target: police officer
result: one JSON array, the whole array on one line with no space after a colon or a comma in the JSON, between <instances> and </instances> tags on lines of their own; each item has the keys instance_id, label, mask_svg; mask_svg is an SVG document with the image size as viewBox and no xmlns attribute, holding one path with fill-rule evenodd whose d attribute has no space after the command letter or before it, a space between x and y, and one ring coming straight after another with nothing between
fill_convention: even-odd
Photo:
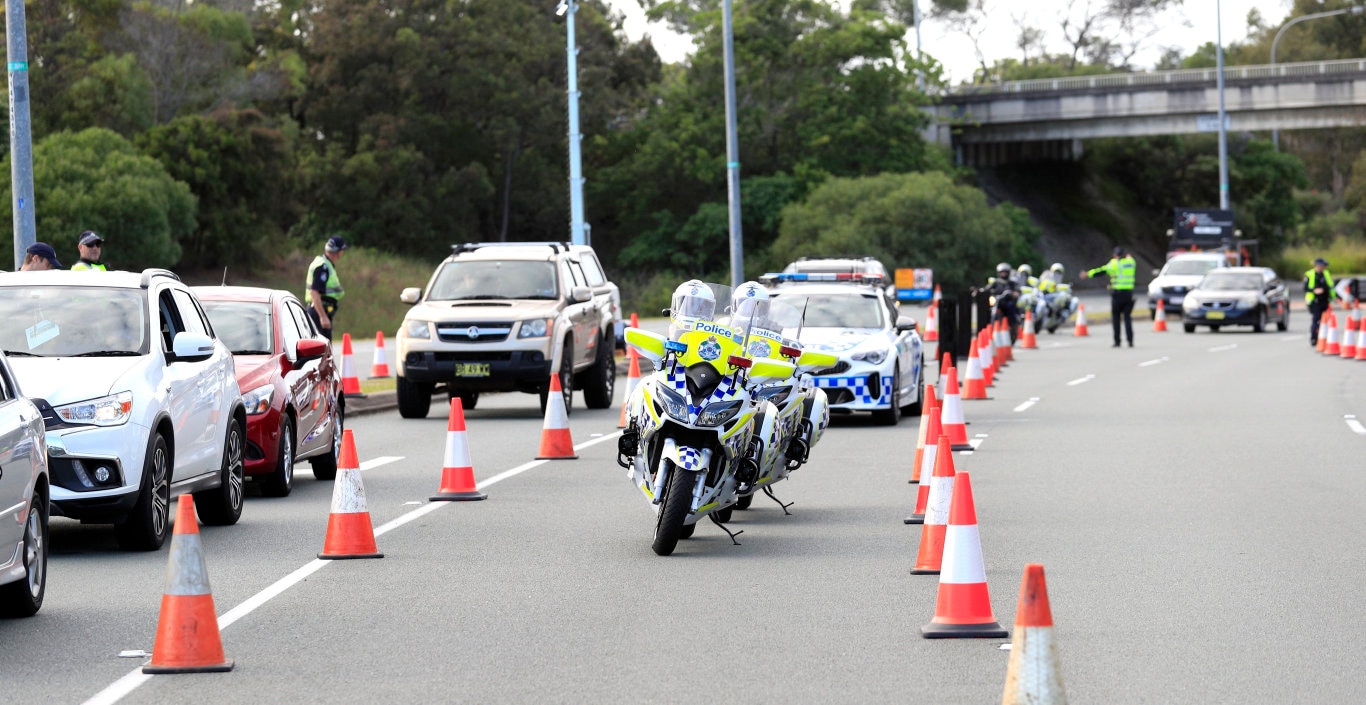
<instances>
[{"instance_id":1,"label":"police officer","mask_svg":"<svg viewBox=\"0 0 1366 705\"><path fill-rule=\"evenodd\" d=\"M328 341L332 341L333 319L344 293L336 267L342 253L348 246L342 237L334 236L329 238L325 245L324 254L316 257L310 265L306 277L306 286L305 299L310 303L306 312Z\"/></svg>"},{"instance_id":2,"label":"police officer","mask_svg":"<svg viewBox=\"0 0 1366 705\"><path fill-rule=\"evenodd\" d=\"M19 271L31 271L58 270L62 269L62 265L58 259L54 248L44 242L37 242L27 247L25 258Z\"/></svg>"},{"instance_id":3,"label":"police officer","mask_svg":"<svg viewBox=\"0 0 1366 705\"><path fill-rule=\"evenodd\" d=\"M1317 341L1321 317L1325 310L1329 308L1333 299L1337 297L1331 273L1327 270L1328 262L1322 258L1315 258L1312 269L1305 272L1305 300L1310 313L1310 345L1317 345Z\"/></svg>"},{"instance_id":4,"label":"police officer","mask_svg":"<svg viewBox=\"0 0 1366 705\"><path fill-rule=\"evenodd\" d=\"M1112 304L1111 308L1114 342L1112 347L1120 347L1121 343L1120 333L1121 317L1129 347L1133 347L1133 331L1131 314L1134 304L1133 291L1137 266L1132 256L1127 254L1125 248L1118 246L1114 248L1112 259L1107 264L1084 273L1084 279L1105 273L1109 278Z\"/></svg>"},{"instance_id":5,"label":"police officer","mask_svg":"<svg viewBox=\"0 0 1366 705\"><path fill-rule=\"evenodd\" d=\"M996 277L988 278L986 292L995 297L997 303L998 317L1003 317L1007 320L1010 330L1012 343L1016 338L1020 317L1018 305L1021 292L1014 273L1009 263L1000 262L997 267Z\"/></svg>"},{"instance_id":6,"label":"police officer","mask_svg":"<svg viewBox=\"0 0 1366 705\"><path fill-rule=\"evenodd\" d=\"M79 261L71 267L71 271L87 271L92 270L107 271L107 266L100 261L102 256L102 237L93 231L88 230L81 233L78 241Z\"/></svg>"}]
</instances>

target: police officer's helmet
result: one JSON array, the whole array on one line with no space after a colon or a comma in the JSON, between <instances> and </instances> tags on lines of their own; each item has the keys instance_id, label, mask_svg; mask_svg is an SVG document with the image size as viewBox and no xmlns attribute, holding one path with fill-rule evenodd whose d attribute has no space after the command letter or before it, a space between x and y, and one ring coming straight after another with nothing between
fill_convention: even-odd
<instances>
[{"instance_id":1,"label":"police officer's helmet","mask_svg":"<svg viewBox=\"0 0 1366 705\"><path fill-rule=\"evenodd\" d=\"M1024 263L1019 266L1018 271L1023 274L1027 276L1032 276L1032 267L1028 263Z\"/></svg>"},{"instance_id":2,"label":"police officer's helmet","mask_svg":"<svg viewBox=\"0 0 1366 705\"><path fill-rule=\"evenodd\" d=\"M1058 273L1059 274L1064 274L1064 264L1060 263L1053 263L1050 267L1049 271Z\"/></svg>"},{"instance_id":3,"label":"police officer's helmet","mask_svg":"<svg viewBox=\"0 0 1366 705\"><path fill-rule=\"evenodd\" d=\"M999 273L1009 274L1012 268L1010 264L1006 262L1002 262L997 265L996 271Z\"/></svg>"},{"instance_id":4,"label":"police officer's helmet","mask_svg":"<svg viewBox=\"0 0 1366 705\"><path fill-rule=\"evenodd\" d=\"M731 308L732 316L736 321L762 317L767 314L767 303L769 299L769 291L758 282L748 281L736 288L732 295Z\"/></svg>"},{"instance_id":5,"label":"police officer's helmet","mask_svg":"<svg viewBox=\"0 0 1366 705\"><path fill-rule=\"evenodd\" d=\"M1116 246L1113 251L1113 255L1116 257L1121 257L1125 255L1126 251L1124 247L1120 246Z\"/></svg>"},{"instance_id":6,"label":"police officer's helmet","mask_svg":"<svg viewBox=\"0 0 1366 705\"><path fill-rule=\"evenodd\" d=\"M692 329L698 321L712 320L715 314L716 302L714 293L708 285L698 280L694 279L679 285L673 294L671 303L670 314L672 332L679 332Z\"/></svg>"}]
</instances>

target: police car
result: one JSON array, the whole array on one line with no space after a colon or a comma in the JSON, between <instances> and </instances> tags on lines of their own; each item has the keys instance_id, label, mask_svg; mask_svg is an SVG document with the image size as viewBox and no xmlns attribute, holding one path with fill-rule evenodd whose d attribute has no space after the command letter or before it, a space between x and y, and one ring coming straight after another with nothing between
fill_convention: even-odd
<instances>
[{"instance_id":1,"label":"police car","mask_svg":"<svg viewBox=\"0 0 1366 705\"><path fill-rule=\"evenodd\" d=\"M895 299L888 294L888 281L881 275L861 273L787 273L766 274L761 280L775 298L804 311L804 324L799 338L804 348L834 354L840 359L836 366L814 373L815 384L825 390L832 412L868 411L888 426L898 423L902 414L920 415L924 385L923 345L914 319L899 315Z\"/></svg>"}]
</instances>

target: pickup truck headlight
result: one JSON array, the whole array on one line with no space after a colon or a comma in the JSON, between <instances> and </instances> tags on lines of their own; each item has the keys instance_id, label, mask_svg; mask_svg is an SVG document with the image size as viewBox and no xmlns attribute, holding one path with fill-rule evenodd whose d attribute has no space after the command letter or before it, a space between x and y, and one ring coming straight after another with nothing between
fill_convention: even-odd
<instances>
[{"instance_id":1,"label":"pickup truck headlight","mask_svg":"<svg viewBox=\"0 0 1366 705\"><path fill-rule=\"evenodd\" d=\"M131 391L126 391L100 398L54 407L54 411L67 423L103 426L115 426L124 424L130 417L133 396Z\"/></svg>"},{"instance_id":2,"label":"pickup truck headlight","mask_svg":"<svg viewBox=\"0 0 1366 705\"><path fill-rule=\"evenodd\" d=\"M243 401L248 415L258 415L263 414L271 408L271 403L273 396L274 389L273 385L266 385L254 389L248 392L243 394Z\"/></svg>"},{"instance_id":3,"label":"pickup truck headlight","mask_svg":"<svg viewBox=\"0 0 1366 705\"><path fill-rule=\"evenodd\" d=\"M541 318L522 321L517 335L518 339L538 337L544 337L548 335L552 326L552 319Z\"/></svg>"},{"instance_id":4,"label":"pickup truck headlight","mask_svg":"<svg viewBox=\"0 0 1366 705\"><path fill-rule=\"evenodd\" d=\"M702 426L718 426L728 421L735 416L742 409L742 402L738 400L719 402L707 405L698 416L697 425Z\"/></svg>"},{"instance_id":5,"label":"pickup truck headlight","mask_svg":"<svg viewBox=\"0 0 1366 705\"><path fill-rule=\"evenodd\" d=\"M411 319L405 323L405 330L407 337L415 339L431 339L429 322L421 320Z\"/></svg>"}]
</instances>

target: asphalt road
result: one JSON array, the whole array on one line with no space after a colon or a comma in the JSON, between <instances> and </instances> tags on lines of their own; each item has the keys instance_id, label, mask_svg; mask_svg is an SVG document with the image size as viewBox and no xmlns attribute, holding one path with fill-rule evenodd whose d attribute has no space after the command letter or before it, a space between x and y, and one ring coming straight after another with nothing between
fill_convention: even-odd
<instances>
[{"instance_id":1,"label":"asphalt road","mask_svg":"<svg viewBox=\"0 0 1366 705\"><path fill-rule=\"evenodd\" d=\"M331 488L302 474L288 499L250 498L239 526L201 529L227 654L238 665L232 673L125 678L142 662L118 652L152 648L167 552L120 554L107 528L54 519L48 600L37 618L0 622L0 689L6 701L163 703L432 702L508 703L547 702L677 703L716 699L742 703L979 703L999 700L1008 656L1000 640L924 640L918 630L933 617L937 580L908 574L921 532L900 522L915 498L909 475L917 422L889 430L860 417L837 418L810 463L777 489L794 515L761 498L734 522L741 546L706 524L670 558L650 552L651 511L613 461L616 412L576 409L570 420L580 459L534 463L542 422L531 395L493 395L468 414L470 452L488 501L432 505L445 445L445 419L401 420L392 412L352 419L382 560L320 562ZM1092 327L1092 337L1046 336L1001 373L988 401L965 401L969 432L981 445L954 462L972 475L987 576L997 619L1009 626L1024 563L1045 564L1063 678L1074 703L1316 703L1357 701L1366 576L1362 463L1365 365L1311 354L1300 317L1290 333L1152 333L1144 320L1135 349L1110 349L1107 329Z\"/></svg>"}]
</instances>

